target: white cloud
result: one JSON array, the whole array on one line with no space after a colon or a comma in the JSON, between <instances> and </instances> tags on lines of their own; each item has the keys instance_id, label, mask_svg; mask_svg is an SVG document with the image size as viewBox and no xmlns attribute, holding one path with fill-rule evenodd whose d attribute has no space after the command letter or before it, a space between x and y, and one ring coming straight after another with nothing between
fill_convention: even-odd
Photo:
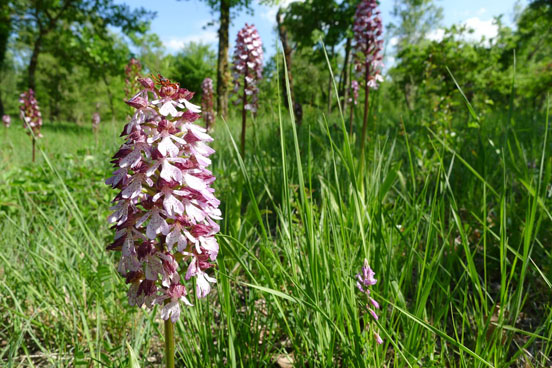
<instances>
[{"instance_id":1,"label":"white cloud","mask_svg":"<svg viewBox=\"0 0 552 368\"><path fill-rule=\"evenodd\" d=\"M272 23L276 24L276 16L277 12L280 7L284 9L290 4L293 2L303 2L306 0L281 0L278 5L275 5L267 8L266 12L260 14L261 17L267 20Z\"/></svg>"},{"instance_id":2,"label":"white cloud","mask_svg":"<svg viewBox=\"0 0 552 368\"><path fill-rule=\"evenodd\" d=\"M487 44L490 38L496 37L498 30L498 26L493 23L493 19L486 20L482 20L477 17L467 18L464 22L460 23L465 26L469 31L464 33L464 40L479 42L484 36ZM444 29L436 29L431 31L427 34L426 38L433 41L439 41L443 39L445 33Z\"/></svg>"},{"instance_id":3,"label":"white cloud","mask_svg":"<svg viewBox=\"0 0 552 368\"><path fill-rule=\"evenodd\" d=\"M431 30L426 36L426 38L432 41L440 41L444 36L444 29L434 29L436 30Z\"/></svg>"},{"instance_id":4,"label":"white cloud","mask_svg":"<svg viewBox=\"0 0 552 368\"><path fill-rule=\"evenodd\" d=\"M389 45L392 47L396 46L398 43L398 37L392 37L389 41Z\"/></svg>"},{"instance_id":5,"label":"white cloud","mask_svg":"<svg viewBox=\"0 0 552 368\"><path fill-rule=\"evenodd\" d=\"M184 47L187 44L191 42L202 43L207 44L216 43L218 36L216 31L203 31L198 33L182 37L173 37L168 40L164 42L164 46L170 51L178 51Z\"/></svg>"},{"instance_id":6,"label":"white cloud","mask_svg":"<svg viewBox=\"0 0 552 368\"><path fill-rule=\"evenodd\" d=\"M483 8L480 8L477 12L478 15L482 15L487 12L486 8L482 7Z\"/></svg>"},{"instance_id":7,"label":"white cloud","mask_svg":"<svg viewBox=\"0 0 552 368\"><path fill-rule=\"evenodd\" d=\"M495 24L493 24L493 19L483 21L477 17L468 18L464 23L468 29L472 29L473 33L467 34L466 39L474 41L479 41L484 36L487 40L496 36L498 32L498 26Z\"/></svg>"}]
</instances>

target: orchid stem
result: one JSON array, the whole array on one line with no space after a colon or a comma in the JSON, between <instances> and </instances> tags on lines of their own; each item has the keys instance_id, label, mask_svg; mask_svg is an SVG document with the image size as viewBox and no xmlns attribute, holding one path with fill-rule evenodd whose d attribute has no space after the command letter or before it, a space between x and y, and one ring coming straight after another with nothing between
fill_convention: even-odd
<instances>
[{"instance_id":1,"label":"orchid stem","mask_svg":"<svg viewBox=\"0 0 552 368\"><path fill-rule=\"evenodd\" d=\"M169 317L169 319L165 320L164 324L165 334L165 348L166 368L175 368L175 359L174 336L174 324Z\"/></svg>"}]
</instances>

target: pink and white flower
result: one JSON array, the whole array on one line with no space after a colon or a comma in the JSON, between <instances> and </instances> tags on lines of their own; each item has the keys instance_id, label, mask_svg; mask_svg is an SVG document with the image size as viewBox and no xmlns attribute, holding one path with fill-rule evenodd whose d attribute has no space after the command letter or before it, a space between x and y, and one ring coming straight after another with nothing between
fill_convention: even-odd
<instances>
[{"instance_id":1,"label":"pink and white flower","mask_svg":"<svg viewBox=\"0 0 552 368\"><path fill-rule=\"evenodd\" d=\"M381 69L383 66L383 56L382 52L383 46L383 28L380 11L376 0L363 0L357 7L353 29L355 42L354 46L355 52L355 70L358 75L362 77L365 88L377 89L379 84L383 79L381 75Z\"/></svg>"},{"instance_id":2,"label":"pink and white flower","mask_svg":"<svg viewBox=\"0 0 552 368\"><path fill-rule=\"evenodd\" d=\"M367 260L365 258L363 266L360 273L356 275L357 282L356 283L358 289L367 296L368 300L372 306L368 305L366 307L368 311L374 320L380 320L374 309L380 309L380 306L378 302L370 296L370 290L369 288L377 283L377 279L375 279L375 273L370 267ZM383 342L377 332L374 332L375 337L378 344L380 344Z\"/></svg>"},{"instance_id":3,"label":"pink and white flower","mask_svg":"<svg viewBox=\"0 0 552 368\"><path fill-rule=\"evenodd\" d=\"M202 83L202 98L201 103L202 113L202 117L205 122L205 126L208 132L214 123L215 117L213 109L213 82L211 78L205 78Z\"/></svg>"},{"instance_id":4,"label":"pink and white flower","mask_svg":"<svg viewBox=\"0 0 552 368\"><path fill-rule=\"evenodd\" d=\"M193 97L192 93L161 77L155 82L149 78L138 80L144 88L126 102L136 110L129 123L124 127L122 135L127 139L111 160L116 169L106 183L119 190L114 200L113 213L108 219L116 232L113 243L108 246L107 250L120 250L122 254L118 269L130 285L128 296L130 305L150 307L156 304L164 304L161 313L162 318L176 321L181 313L180 304L192 305L186 296L188 292L184 281L195 280L196 294L199 299L207 296L216 279L208 275L207 270L212 267L218 253L219 248L215 235L220 229L214 220L220 219L219 203L210 185L215 179L207 168L210 163L208 156L215 152L206 144L213 140L203 128L193 122L199 118L200 109L189 101ZM179 276L183 270L187 271L184 279Z\"/></svg>"},{"instance_id":5,"label":"pink and white flower","mask_svg":"<svg viewBox=\"0 0 552 368\"><path fill-rule=\"evenodd\" d=\"M38 138L43 137L40 131L43 123L41 113L33 90L29 89L21 94L19 100L20 104L20 115L23 122L24 128L28 129L27 132L29 135L33 135Z\"/></svg>"},{"instance_id":6,"label":"pink and white flower","mask_svg":"<svg viewBox=\"0 0 552 368\"><path fill-rule=\"evenodd\" d=\"M3 115L2 120L3 123L6 128L10 127L11 123L11 119L10 115Z\"/></svg>"},{"instance_id":7,"label":"pink and white flower","mask_svg":"<svg viewBox=\"0 0 552 368\"><path fill-rule=\"evenodd\" d=\"M257 84L262 77L263 63L263 55L262 42L258 33L254 25L249 25L246 23L244 27L239 31L237 36L233 59L234 65L233 69L234 85L233 93L239 95L234 103L237 104L243 103L244 109L256 112L257 110L258 91Z\"/></svg>"}]
</instances>

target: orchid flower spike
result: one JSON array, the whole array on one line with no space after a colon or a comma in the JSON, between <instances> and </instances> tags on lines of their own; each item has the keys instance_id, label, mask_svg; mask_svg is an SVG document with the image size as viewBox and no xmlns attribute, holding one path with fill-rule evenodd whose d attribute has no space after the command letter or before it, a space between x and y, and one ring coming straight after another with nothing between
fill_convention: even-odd
<instances>
[{"instance_id":1,"label":"orchid flower spike","mask_svg":"<svg viewBox=\"0 0 552 368\"><path fill-rule=\"evenodd\" d=\"M190 280L195 279L195 289L198 299L207 296L216 280L208 271L213 266L220 248L214 235L220 230L215 220L221 220L220 203L211 187L215 178L207 168L212 161L208 158L215 151L207 145L212 139L203 128L194 123L199 117L200 108L190 102L193 93L158 75L156 79L146 78L138 80L144 88L126 102L136 110L121 134L126 140L112 159L115 169L112 177L106 180L107 184L118 190L108 221L115 231L114 240L106 249L122 251L118 270L130 286L128 292L129 303L134 306L151 308L156 304L163 304L161 318L175 322L179 317L182 305L192 305L189 299Z\"/></svg>"}]
</instances>

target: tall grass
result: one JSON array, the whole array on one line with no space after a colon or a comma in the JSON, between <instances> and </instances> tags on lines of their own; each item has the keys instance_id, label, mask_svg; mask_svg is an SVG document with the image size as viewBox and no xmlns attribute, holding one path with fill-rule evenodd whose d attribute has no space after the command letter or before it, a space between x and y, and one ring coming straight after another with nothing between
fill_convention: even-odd
<instances>
[{"instance_id":1,"label":"tall grass","mask_svg":"<svg viewBox=\"0 0 552 368\"><path fill-rule=\"evenodd\" d=\"M365 164L359 161L358 141L348 135L343 118L308 110L301 128L280 108L255 119L245 158L240 156L234 137L238 137L239 119L217 124L213 169L224 215L221 227L217 293L205 300L193 300L195 307L185 309L176 327L177 366L271 366L277 361L293 361L295 366L394 367L436 366L471 367L550 366L552 339L551 280L552 276L550 190L552 165L546 115L530 120L513 111L508 125L499 123L500 114L481 122L479 130L465 127L464 115L456 117L456 138L423 128L415 116L402 115L402 123L384 111L377 112L378 130L371 130ZM37 366L87 366L116 367L160 365L163 342L156 339L163 325L157 315L127 307L125 282L115 273L115 257L103 250L110 235L106 223L110 193L102 181L110 174L109 159L120 143L117 134L121 126L102 125L98 145L88 127L45 123L37 164L30 164L28 140L21 128L10 127L0 155L0 232L0 359L6 367ZM367 257L379 280L373 291L383 308L377 325L385 343L377 345L367 326L366 308L353 279Z\"/></svg>"}]
</instances>

